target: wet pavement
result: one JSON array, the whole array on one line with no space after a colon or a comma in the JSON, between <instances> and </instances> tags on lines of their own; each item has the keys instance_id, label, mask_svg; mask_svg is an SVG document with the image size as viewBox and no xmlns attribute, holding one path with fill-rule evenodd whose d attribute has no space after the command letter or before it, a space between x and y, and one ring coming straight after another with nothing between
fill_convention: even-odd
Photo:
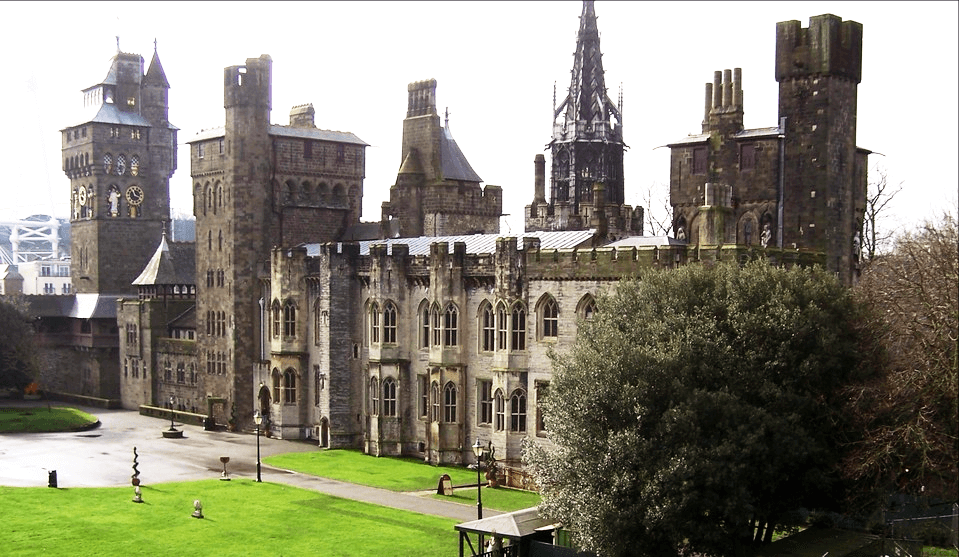
<instances>
[{"instance_id":1,"label":"wet pavement","mask_svg":"<svg viewBox=\"0 0 959 557\"><path fill-rule=\"evenodd\" d=\"M48 471L56 469L59 488L130 486L135 446L140 480L145 485L151 484L219 478L223 469L220 457L230 457L227 469L232 478L256 479L256 435L252 433L219 431L206 431L201 427L175 422L175 428L183 432L183 439L164 439L163 432L170 429L171 421L140 415L137 411L91 408L69 404L100 418L100 427L78 432L27 434L0 434L0 485L19 487L43 487L48 485ZM260 470L263 482L281 483L345 498L463 521L475 520L475 506L433 499L422 494L400 493L327 479L262 465ZM314 443L273 439L260 436L261 459L274 454L322 450ZM3 407L33 407L40 413L47 407L45 402L3 401ZM483 510L486 516L501 514L491 510Z\"/></svg>"}]
</instances>

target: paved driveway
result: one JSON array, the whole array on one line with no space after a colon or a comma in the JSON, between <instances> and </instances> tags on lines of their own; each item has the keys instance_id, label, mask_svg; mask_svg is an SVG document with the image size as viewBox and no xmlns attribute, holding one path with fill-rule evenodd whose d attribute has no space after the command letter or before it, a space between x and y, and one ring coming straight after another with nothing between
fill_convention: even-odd
<instances>
[{"instance_id":1,"label":"paved driveway","mask_svg":"<svg viewBox=\"0 0 959 557\"><path fill-rule=\"evenodd\" d=\"M140 480L145 484L217 478L222 471L221 456L229 456L228 470L233 477L255 477L256 451L256 436L250 433L208 432L201 427L176 423L176 427L184 432L183 439L165 439L161 433L170 428L170 421L144 416L135 411L78 407L100 419L101 426L84 432L29 434L0 434L0 485L23 487L48 485L48 470L57 470L59 488L129 486L133 470L133 448L137 449ZM260 436L261 456L289 452L317 450L316 444L272 439ZM5 401L4 406L27 406L32 404ZM44 412L45 404L37 406L36 412Z\"/></svg>"}]
</instances>

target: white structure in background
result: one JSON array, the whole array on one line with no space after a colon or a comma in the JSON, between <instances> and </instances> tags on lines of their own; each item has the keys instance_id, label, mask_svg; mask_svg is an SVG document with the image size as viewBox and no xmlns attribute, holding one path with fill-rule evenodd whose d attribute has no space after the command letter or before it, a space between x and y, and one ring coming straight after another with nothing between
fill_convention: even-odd
<instances>
[{"instance_id":1,"label":"white structure in background","mask_svg":"<svg viewBox=\"0 0 959 557\"><path fill-rule=\"evenodd\" d=\"M70 257L60 259L59 251L59 221L52 217L38 215L22 220L0 221L0 227L10 229L10 250L5 246L0 246L0 266L8 272L17 272L22 279L22 293L28 295L65 295L73 293L70 271Z\"/></svg>"}]
</instances>

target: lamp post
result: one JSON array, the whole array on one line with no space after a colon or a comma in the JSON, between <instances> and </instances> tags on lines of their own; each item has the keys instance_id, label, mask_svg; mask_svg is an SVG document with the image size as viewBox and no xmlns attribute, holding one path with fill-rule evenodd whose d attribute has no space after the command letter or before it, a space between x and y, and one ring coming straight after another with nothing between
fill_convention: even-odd
<instances>
[{"instance_id":1,"label":"lamp post","mask_svg":"<svg viewBox=\"0 0 959 557\"><path fill-rule=\"evenodd\" d=\"M261 483L261 480L260 444L259 440L260 434L260 426L262 422L262 416L259 411L260 410L255 410L253 418L256 426L256 435L257 457L257 477L256 481Z\"/></svg>"},{"instance_id":2,"label":"lamp post","mask_svg":"<svg viewBox=\"0 0 959 557\"><path fill-rule=\"evenodd\" d=\"M171 395L169 400L171 411L171 426L170 431L176 431L174 421L174 409L175 399L174 395Z\"/></svg>"},{"instance_id":3,"label":"lamp post","mask_svg":"<svg viewBox=\"0 0 959 557\"><path fill-rule=\"evenodd\" d=\"M477 519L482 519L481 480L480 472L481 468L481 464L480 463L484 453L484 448L480 443L478 437L472 448L473 452L476 458L477 482Z\"/></svg>"}]
</instances>

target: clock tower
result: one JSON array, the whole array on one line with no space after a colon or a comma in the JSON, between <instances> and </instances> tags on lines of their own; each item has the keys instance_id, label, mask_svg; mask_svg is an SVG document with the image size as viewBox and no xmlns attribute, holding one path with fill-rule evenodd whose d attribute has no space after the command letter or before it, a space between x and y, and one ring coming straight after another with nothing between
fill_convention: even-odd
<instances>
[{"instance_id":1,"label":"clock tower","mask_svg":"<svg viewBox=\"0 0 959 557\"><path fill-rule=\"evenodd\" d=\"M176 129L168 120L168 82L155 49L148 71L143 73L144 59L138 54L118 52L111 61L108 73L101 82L83 90L84 116L79 123L62 130L63 169L70 181L70 191L73 281L76 293L136 294L132 283L148 262L170 217L169 180L176 168Z\"/></svg>"}]
</instances>

